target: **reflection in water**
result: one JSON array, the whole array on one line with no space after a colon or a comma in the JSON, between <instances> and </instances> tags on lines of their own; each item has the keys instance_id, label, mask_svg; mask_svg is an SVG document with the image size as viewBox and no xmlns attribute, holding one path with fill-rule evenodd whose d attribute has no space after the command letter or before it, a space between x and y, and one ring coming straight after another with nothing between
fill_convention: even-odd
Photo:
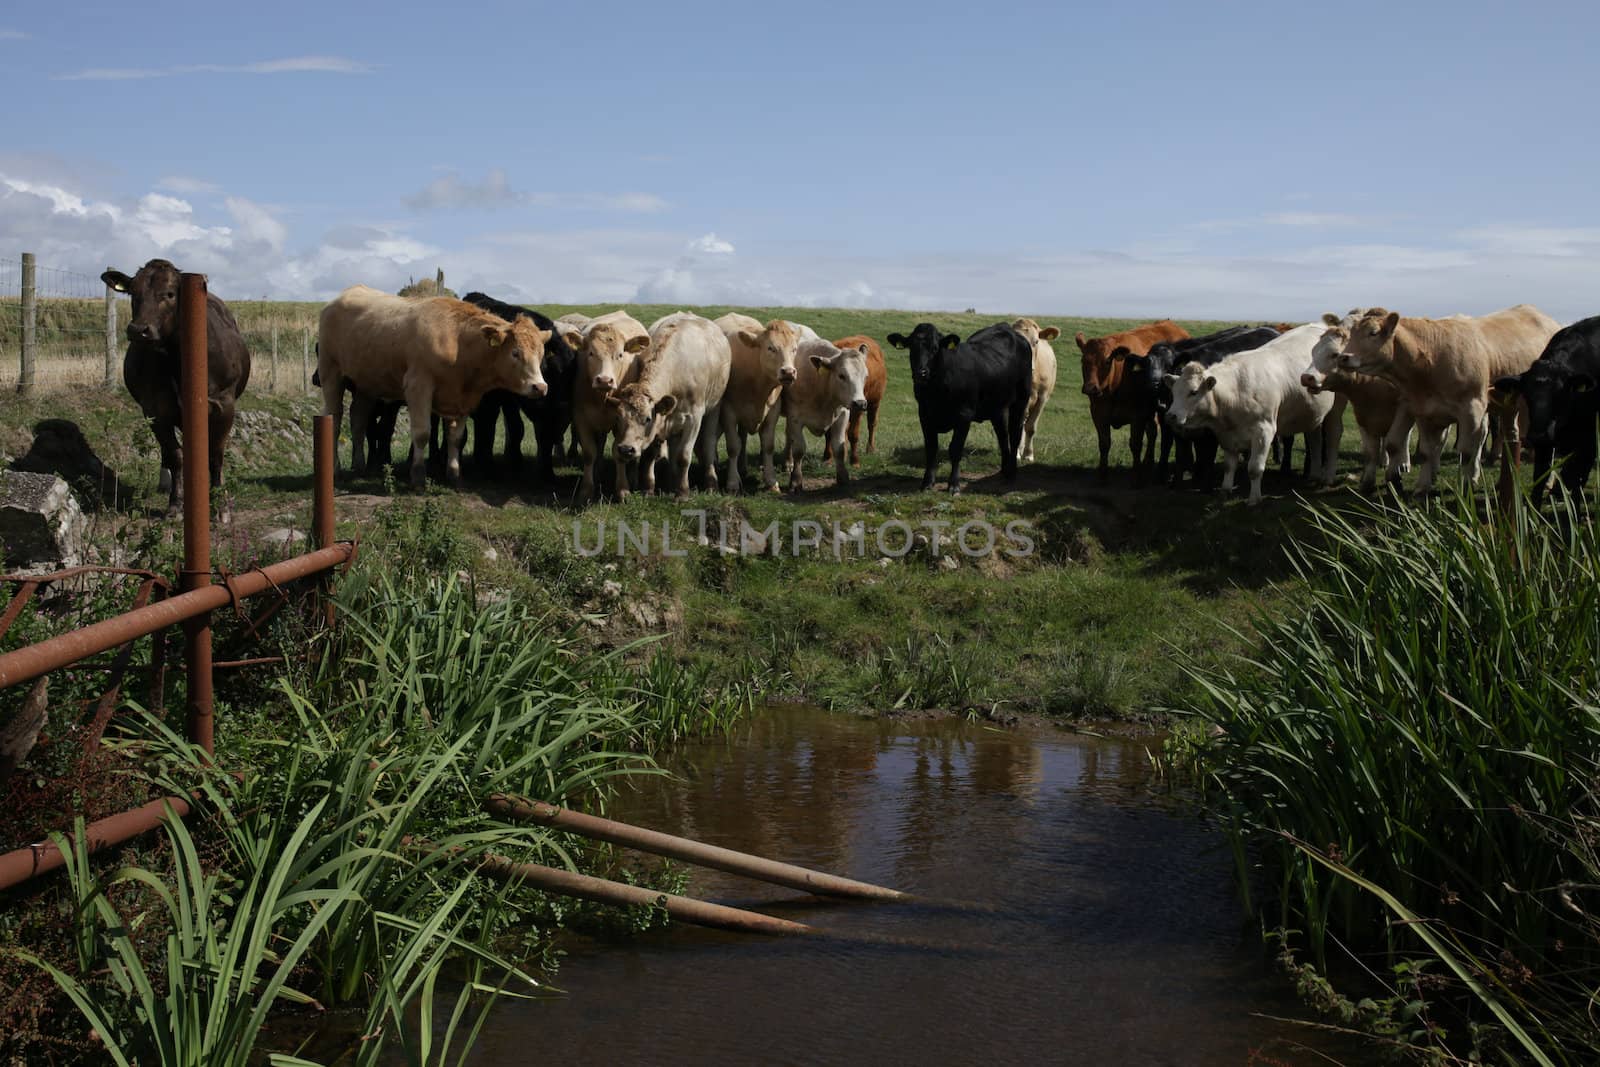
<instances>
[{"instance_id":1,"label":"reflection in water","mask_svg":"<svg viewBox=\"0 0 1600 1067\"><path fill-rule=\"evenodd\" d=\"M712 872L693 871L689 894L747 906L783 905L782 914L834 931L897 940L897 945L762 939L681 927L627 944L577 946L557 980L571 995L558 1001L506 1002L495 1009L472 1063L909 1063L1245 1064L1358 1062L1360 1057L1305 1030L1259 1017L1304 1015L1264 962L1257 936L1243 925L1221 841L1195 819L1163 808L1143 789L1149 763L1140 745L1055 734L1026 734L950 723L902 723L775 708L733 740L687 746L673 765L675 780L652 779L611 812L626 821L909 891L931 899L917 904L797 903L794 892Z\"/></svg>"}]
</instances>

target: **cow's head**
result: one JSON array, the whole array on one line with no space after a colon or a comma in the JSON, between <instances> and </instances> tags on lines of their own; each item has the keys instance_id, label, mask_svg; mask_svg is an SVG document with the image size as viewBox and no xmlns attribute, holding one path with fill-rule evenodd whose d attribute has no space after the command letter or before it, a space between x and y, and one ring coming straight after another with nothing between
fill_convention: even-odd
<instances>
[{"instance_id":1,"label":"cow's head","mask_svg":"<svg viewBox=\"0 0 1600 1067\"><path fill-rule=\"evenodd\" d=\"M1380 308L1370 308L1358 316L1351 315L1353 320L1348 327L1348 335L1340 352L1337 365L1339 369L1375 373L1393 362L1393 339L1400 320L1399 314Z\"/></svg>"},{"instance_id":2,"label":"cow's head","mask_svg":"<svg viewBox=\"0 0 1600 1067\"><path fill-rule=\"evenodd\" d=\"M1218 380L1210 369L1196 362L1190 362L1179 373L1167 375L1164 380L1171 393L1171 404L1166 417L1170 424L1178 428L1205 427L1214 421L1218 410Z\"/></svg>"},{"instance_id":3,"label":"cow's head","mask_svg":"<svg viewBox=\"0 0 1600 1067\"><path fill-rule=\"evenodd\" d=\"M676 409L678 400L672 393L657 398L650 395L641 384L635 382L623 386L607 394L606 401L613 412L616 454L624 459L631 460L639 458L648 447L665 436L667 420Z\"/></svg>"},{"instance_id":4,"label":"cow's head","mask_svg":"<svg viewBox=\"0 0 1600 1067\"><path fill-rule=\"evenodd\" d=\"M867 372L867 360L868 346L864 343L854 347L838 348L827 342L816 342L806 346L806 357L816 373L828 378L826 393L838 407L844 407L856 412L865 412L868 405L864 394Z\"/></svg>"},{"instance_id":5,"label":"cow's head","mask_svg":"<svg viewBox=\"0 0 1600 1067\"><path fill-rule=\"evenodd\" d=\"M586 382L599 394L608 394L622 382L631 363L650 346L648 337L640 335L625 337L621 330L609 323L600 323L591 327L586 334L570 328L564 335L568 345L579 352L578 381Z\"/></svg>"},{"instance_id":6,"label":"cow's head","mask_svg":"<svg viewBox=\"0 0 1600 1067\"><path fill-rule=\"evenodd\" d=\"M1152 346L1146 354L1125 356L1123 366L1123 379L1136 395L1152 399L1160 410L1165 411L1170 402L1170 397L1164 387L1164 378L1174 371L1179 355L1177 350L1171 343L1163 342Z\"/></svg>"},{"instance_id":7,"label":"cow's head","mask_svg":"<svg viewBox=\"0 0 1600 1067\"><path fill-rule=\"evenodd\" d=\"M1080 349L1083 379L1082 393L1091 398L1096 398L1113 389L1114 367L1132 353L1129 349L1116 343L1113 337L1087 338L1081 331L1075 335L1075 341Z\"/></svg>"},{"instance_id":8,"label":"cow's head","mask_svg":"<svg viewBox=\"0 0 1600 1067\"><path fill-rule=\"evenodd\" d=\"M167 339L176 339L178 331L178 295L180 272L174 264L164 259L154 259L146 263L132 278L121 272L109 268L101 276L102 281L115 291L125 293L131 297L132 313L126 334L130 341L144 341L158 344Z\"/></svg>"},{"instance_id":9,"label":"cow's head","mask_svg":"<svg viewBox=\"0 0 1600 1067\"><path fill-rule=\"evenodd\" d=\"M1339 369L1340 359L1349 338L1350 329L1358 319L1355 313L1342 319L1328 312L1323 317L1326 330L1318 339L1312 349L1308 366L1301 372L1300 379L1301 386L1314 395L1319 394L1325 389L1327 377Z\"/></svg>"},{"instance_id":10,"label":"cow's head","mask_svg":"<svg viewBox=\"0 0 1600 1067\"><path fill-rule=\"evenodd\" d=\"M1031 347L1036 351L1040 342L1053 340L1059 337L1060 330L1054 326L1041 328L1036 320L1024 317L1014 320L1011 324L1028 342Z\"/></svg>"},{"instance_id":11,"label":"cow's head","mask_svg":"<svg viewBox=\"0 0 1600 1067\"><path fill-rule=\"evenodd\" d=\"M891 345L908 351L914 384L925 384L931 380L936 359L945 351L956 349L962 341L957 334L940 334L936 327L929 323L919 323L908 336L893 332L886 338Z\"/></svg>"},{"instance_id":12,"label":"cow's head","mask_svg":"<svg viewBox=\"0 0 1600 1067\"><path fill-rule=\"evenodd\" d=\"M553 333L539 329L531 318L521 317L509 323L487 312L479 312L475 325L489 350L489 368L496 388L506 388L529 397L544 397L549 388L543 374L543 363L546 345Z\"/></svg>"},{"instance_id":13,"label":"cow's head","mask_svg":"<svg viewBox=\"0 0 1600 1067\"><path fill-rule=\"evenodd\" d=\"M1492 386L1500 396L1520 396L1527 404L1529 419L1529 443L1536 447L1551 447L1557 444L1563 430L1576 419L1583 419L1592 433L1596 408L1600 406L1600 385L1593 375L1575 370L1564 362L1541 358L1522 374L1498 378Z\"/></svg>"},{"instance_id":14,"label":"cow's head","mask_svg":"<svg viewBox=\"0 0 1600 1067\"><path fill-rule=\"evenodd\" d=\"M794 324L780 319L774 319L758 332L741 330L738 335L741 342L758 353L763 371L770 378L774 378L781 384L786 385L794 381L797 374L796 361L801 338L800 332Z\"/></svg>"}]
</instances>

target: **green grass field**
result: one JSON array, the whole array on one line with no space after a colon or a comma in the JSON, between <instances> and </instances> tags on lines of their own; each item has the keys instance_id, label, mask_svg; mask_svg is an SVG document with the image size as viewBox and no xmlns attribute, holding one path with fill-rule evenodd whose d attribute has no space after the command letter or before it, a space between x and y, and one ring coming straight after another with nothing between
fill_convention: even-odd
<instances>
[{"instance_id":1,"label":"green grass field","mask_svg":"<svg viewBox=\"0 0 1600 1067\"><path fill-rule=\"evenodd\" d=\"M768 696L795 696L845 708L944 707L1039 711L1077 717L1130 717L1174 698L1180 687L1179 656L1216 657L1237 647L1222 623L1242 624L1251 606L1280 597L1272 582L1287 577L1278 546L1303 525L1294 495L1308 486L1268 475L1265 506L1161 488L1133 490L1125 432L1118 432L1109 487L1095 480L1097 452L1071 335L1125 328L1127 320L1037 317L1060 328L1058 387L1039 424L1036 456L1010 492L998 483L998 453L990 427L973 427L960 497L921 491L921 439L904 355L883 339L925 320L962 335L999 318L983 315L760 307L749 314L803 321L828 338L863 332L884 345L890 376L875 445L846 490L837 488L814 437L807 450L808 491L800 495L698 495L689 505L760 529L800 519L875 530L886 521L1029 522L1038 548L1030 558L932 560L922 553L897 561L820 556L740 557L693 545L686 556L582 556L574 550L574 521L591 544L601 523L672 521L674 537L695 531L675 500L657 499L575 506L576 468L560 467L555 489L509 478L414 494L380 478L341 482L340 524L374 551L426 552L588 630L600 646L658 631L682 658L760 680ZM218 559L246 564L260 529L306 525L310 496L308 419L319 402L298 388L256 389L253 379L227 463L233 524L218 531ZM57 390L7 405L0 421L0 451L25 451L32 421L45 416L72 418L127 484L154 495L155 449L125 391ZM246 304L233 305L247 332L259 337L261 323L313 322L317 305ZM99 515L100 537L147 543L142 512ZM675 307L630 307L645 323ZM550 314L611 308L559 306ZM694 308L711 318L730 309ZM1197 333L1222 324L1189 323ZM253 343L258 376L263 356Z\"/></svg>"}]
</instances>

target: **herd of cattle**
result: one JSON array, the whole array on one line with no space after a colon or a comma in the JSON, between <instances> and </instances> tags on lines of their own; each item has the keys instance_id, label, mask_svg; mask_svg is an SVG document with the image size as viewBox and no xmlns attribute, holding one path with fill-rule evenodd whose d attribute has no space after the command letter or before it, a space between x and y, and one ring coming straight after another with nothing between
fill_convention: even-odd
<instances>
[{"instance_id":1,"label":"herd of cattle","mask_svg":"<svg viewBox=\"0 0 1600 1067\"><path fill-rule=\"evenodd\" d=\"M411 480L422 485L429 451L443 449L446 477L458 482L466 418L475 420L475 462L490 465L497 424L505 420L508 457L520 458L524 414L534 425L540 474L548 479L569 427L582 458L581 496L589 500L601 490L600 460L610 439L617 496L654 491L657 460L667 460L678 495L688 494L693 459L708 489L718 483L718 438L727 441L721 488L739 493L747 476L749 438L756 436L762 488L778 487L776 425L783 418L790 490L802 489L807 432L823 437L840 485L859 458L859 427L864 417L870 452L888 376L883 352L865 335L826 340L802 324L730 313L714 321L680 311L645 326L621 309L595 318L568 314L557 320L486 296L405 298L354 285L323 308L319 326L317 380L337 425L349 391L353 466L360 471L388 461L396 413L404 404L412 429ZM1256 503L1270 452L1304 434L1308 475L1327 484L1335 480L1344 411L1353 408L1365 463L1360 484L1374 487L1380 462L1393 486L1409 469L1413 428L1419 437L1418 493L1432 488L1448 431L1454 425L1464 479L1476 481L1492 422L1510 451L1526 429L1541 492L1558 457L1561 485L1579 491L1595 465L1600 406L1600 316L1563 327L1531 305L1521 305L1481 317L1411 318L1380 308L1356 309L1309 324L1238 327L1195 338L1169 319L1099 338L1076 337L1104 481L1115 427L1128 426L1136 481L1157 477L1209 486L1220 451L1223 491L1230 491L1243 457ZM973 422L992 423L1006 481L1033 455L1036 423L1056 384L1055 329L1022 319L981 328L964 340L926 323L886 340L907 351L924 444L924 489L934 485L939 435L949 433L950 490L957 493L966 438ZM124 379L152 424L161 449L162 480L178 500L177 267L154 259L133 277L107 270L106 284L133 296ZM220 485L227 434L249 375L249 355L227 306L212 296L207 313L212 482Z\"/></svg>"}]
</instances>

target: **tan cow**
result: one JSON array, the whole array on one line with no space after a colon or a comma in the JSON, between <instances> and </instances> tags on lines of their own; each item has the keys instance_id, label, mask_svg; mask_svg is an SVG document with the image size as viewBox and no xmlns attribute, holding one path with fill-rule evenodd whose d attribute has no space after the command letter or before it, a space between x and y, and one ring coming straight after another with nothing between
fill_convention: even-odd
<instances>
[{"instance_id":1,"label":"tan cow","mask_svg":"<svg viewBox=\"0 0 1600 1067\"><path fill-rule=\"evenodd\" d=\"M866 336L857 334L835 339L832 344L841 349L866 346L867 375L864 391L867 406L864 412L853 409L850 413L846 434L849 444L850 462L852 466L860 466L859 442L861 422L864 414L868 433L866 453L875 452L875 431L879 408L887 388L887 367L883 353L877 342ZM825 447L823 457L825 462L833 459L831 450Z\"/></svg>"},{"instance_id":2,"label":"tan cow","mask_svg":"<svg viewBox=\"0 0 1600 1067\"><path fill-rule=\"evenodd\" d=\"M1378 375L1398 385L1405 405L1418 424L1422 464L1415 490L1419 495L1430 491L1437 475L1445 434L1455 424L1464 480L1474 484L1480 475L1482 446L1488 430L1490 384L1500 376L1520 373L1533 364L1559 325L1532 305L1523 304L1477 318L1461 316L1444 319L1407 318L1381 308L1371 308L1353 324L1339 358L1340 369ZM1513 457L1519 444L1515 418L1506 420L1502 433Z\"/></svg>"},{"instance_id":3,"label":"tan cow","mask_svg":"<svg viewBox=\"0 0 1600 1067\"><path fill-rule=\"evenodd\" d=\"M871 342L864 339L855 347L840 347L814 336L801 344L799 374L794 382L784 389L782 403L785 420L786 451L789 468L789 492L798 492L804 488L803 459L806 449L805 434L808 429L826 439L834 461L837 485L844 486L850 482L844 445L847 425L852 414L858 415L869 408L865 391Z\"/></svg>"},{"instance_id":4,"label":"tan cow","mask_svg":"<svg viewBox=\"0 0 1600 1067\"><path fill-rule=\"evenodd\" d=\"M802 335L797 325L777 318L763 326L758 320L740 313L729 313L713 321L729 341L732 363L728 387L721 406L721 429L727 441L728 461L723 488L731 494L742 491L741 469L747 436L758 433L763 488L774 491L777 487L774 457L776 431L784 390L796 377L796 358Z\"/></svg>"},{"instance_id":5,"label":"tan cow","mask_svg":"<svg viewBox=\"0 0 1600 1067\"><path fill-rule=\"evenodd\" d=\"M1324 321L1328 328L1312 349L1310 366L1301 374L1301 384L1314 395L1326 389L1347 401L1354 411L1364 460L1360 488L1366 492L1376 486L1378 463L1384 461L1386 468L1386 484L1398 487L1403 476L1410 468L1410 435L1414 421L1404 404L1398 387L1387 380L1370 375L1337 369L1339 357L1348 339L1350 329L1364 313L1364 309L1354 309L1343 318L1325 314Z\"/></svg>"},{"instance_id":6,"label":"tan cow","mask_svg":"<svg viewBox=\"0 0 1600 1067\"><path fill-rule=\"evenodd\" d=\"M408 408L413 446L410 482L419 489L425 482L425 463L432 413L446 419L446 470L451 485L460 483L459 452L467 417L490 390L503 389L536 398L548 390L542 374L543 348L552 335L524 317L510 323L467 302L448 297L404 298L359 285L346 289L322 310L319 323L318 369L326 413L334 416L337 437L345 386L373 401L403 400ZM352 466L362 470L362 451L370 405L351 402Z\"/></svg>"},{"instance_id":7,"label":"tan cow","mask_svg":"<svg viewBox=\"0 0 1600 1067\"><path fill-rule=\"evenodd\" d=\"M1036 425L1040 414L1051 396L1056 384L1057 362L1053 348L1049 342L1059 336L1059 329L1053 326L1041 328L1032 318L1020 318L1011 323L1029 342L1033 349L1033 377L1018 457L1019 461L1032 461L1034 457L1034 441Z\"/></svg>"},{"instance_id":8,"label":"tan cow","mask_svg":"<svg viewBox=\"0 0 1600 1067\"><path fill-rule=\"evenodd\" d=\"M573 383L572 412L573 426L583 458L583 475L579 493L584 500L593 499L597 492L596 469L607 439L615 424L614 411L606 401L615 389L636 380L641 357L649 348L649 335L638 321L621 309L592 319L584 316L581 325L558 319L557 327L565 341L577 355L577 368ZM621 456L615 456L618 491L627 486L627 464Z\"/></svg>"},{"instance_id":9,"label":"tan cow","mask_svg":"<svg viewBox=\"0 0 1600 1067\"><path fill-rule=\"evenodd\" d=\"M666 316L651 325L649 356L643 360L636 380L617 388L605 401L613 408L617 456L640 463L641 487L647 494L655 491L654 462L664 446L675 467L678 497L688 496L691 455L698 450L708 489L716 489L716 439L720 418L719 406L727 389L731 368L731 355L726 336L714 323L692 313L681 312ZM625 498L629 493L624 483L618 486L618 496Z\"/></svg>"}]
</instances>

